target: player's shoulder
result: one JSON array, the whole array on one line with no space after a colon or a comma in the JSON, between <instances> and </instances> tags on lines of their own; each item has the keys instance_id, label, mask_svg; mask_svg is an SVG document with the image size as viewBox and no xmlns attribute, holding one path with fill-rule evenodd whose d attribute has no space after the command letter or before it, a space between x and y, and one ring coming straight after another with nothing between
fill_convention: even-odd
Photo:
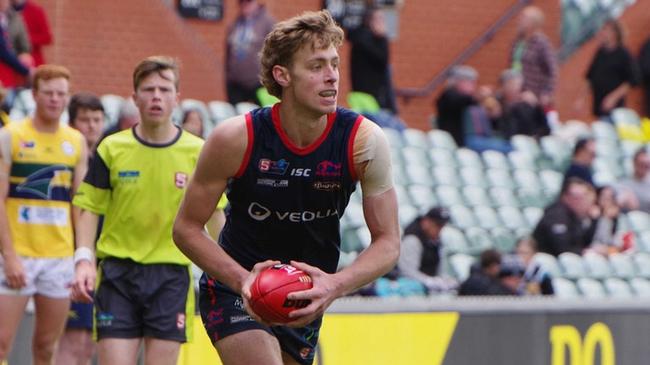
<instances>
[{"instance_id":1,"label":"player's shoulder","mask_svg":"<svg viewBox=\"0 0 650 365\"><path fill-rule=\"evenodd\" d=\"M247 121L247 115L238 115L222 122L214 128L208 137L207 143L211 145L216 145L235 148L243 144L245 146L249 138L249 128L253 128Z\"/></svg>"}]
</instances>

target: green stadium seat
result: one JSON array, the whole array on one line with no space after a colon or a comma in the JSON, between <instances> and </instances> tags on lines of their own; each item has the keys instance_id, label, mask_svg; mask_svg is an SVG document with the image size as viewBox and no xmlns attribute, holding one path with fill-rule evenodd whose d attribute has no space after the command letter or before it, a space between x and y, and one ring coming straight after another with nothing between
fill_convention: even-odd
<instances>
[{"instance_id":1,"label":"green stadium seat","mask_svg":"<svg viewBox=\"0 0 650 365\"><path fill-rule=\"evenodd\" d=\"M508 170L487 168L485 172L488 182L491 187L500 187L507 188L512 190L516 187L512 177Z\"/></svg>"},{"instance_id":2,"label":"green stadium seat","mask_svg":"<svg viewBox=\"0 0 650 365\"><path fill-rule=\"evenodd\" d=\"M549 199L544 195L542 191L536 189L524 188L520 188L516 190L516 194L520 201L523 207L527 207L544 208L547 204Z\"/></svg>"},{"instance_id":3,"label":"green stadium seat","mask_svg":"<svg viewBox=\"0 0 650 365\"><path fill-rule=\"evenodd\" d=\"M468 148L462 147L464 148L459 148L456 152L456 158L458 162L461 167L483 168L483 163L479 154L475 151Z\"/></svg>"},{"instance_id":4,"label":"green stadium seat","mask_svg":"<svg viewBox=\"0 0 650 365\"><path fill-rule=\"evenodd\" d=\"M406 205L410 205L412 204L411 197L408 193L406 188L404 186L400 185L394 185L394 189L396 194L398 203L401 209L402 206Z\"/></svg>"},{"instance_id":5,"label":"green stadium seat","mask_svg":"<svg viewBox=\"0 0 650 365\"><path fill-rule=\"evenodd\" d=\"M538 223L541 219L544 213L543 209L542 209L538 207L529 206L531 207L526 207L522 208L522 212L525 218L529 228L533 228L537 226Z\"/></svg>"},{"instance_id":6,"label":"green stadium seat","mask_svg":"<svg viewBox=\"0 0 650 365\"><path fill-rule=\"evenodd\" d=\"M404 146L404 142L402 136L400 132L392 128L382 128L382 130L388 141L390 146L394 148L400 149Z\"/></svg>"},{"instance_id":7,"label":"green stadium seat","mask_svg":"<svg viewBox=\"0 0 650 365\"><path fill-rule=\"evenodd\" d=\"M399 185L406 186L413 183L405 172L406 168L398 165L393 165L392 168L393 180L395 184Z\"/></svg>"},{"instance_id":8,"label":"green stadium seat","mask_svg":"<svg viewBox=\"0 0 650 365\"><path fill-rule=\"evenodd\" d=\"M434 178L431 174L430 169L425 166L421 165L415 165L411 164L404 167L408 178L411 184L416 184L428 186L434 186L435 182Z\"/></svg>"},{"instance_id":9,"label":"green stadium seat","mask_svg":"<svg viewBox=\"0 0 650 365\"><path fill-rule=\"evenodd\" d=\"M558 278L562 276L563 272L559 263L557 259L552 255L545 253L541 252L537 252L533 257L533 261L539 264L551 277Z\"/></svg>"},{"instance_id":10,"label":"green stadium seat","mask_svg":"<svg viewBox=\"0 0 650 365\"><path fill-rule=\"evenodd\" d=\"M473 227L477 226L477 221L472 210L467 207L463 205L451 205L449 208L451 219L452 224L457 227L464 230Z\"/></svg>"},{"instance_id":11,"label":"green stadium seat","mask_svg":"<svg viewBox=\"0 0 650 365\"><path fill-rule=\"evenodd\" d=\"M257 104L249 102L240 102L236 104L235 105L235 109L238 115L242 115L247 113L259 107Z\"/></svg>"},{"instance_id":12,"label":"green stadium seat","mask_svg":"<svg viewBox=\"0 0 650 365\"><path fill-rule=\"evenodd\" d=\"M639 115L633 109L622 107L624 108L618 108L614 109L611 113L611 117L615 125L624 124L636 125L640 125L641 121Z\"/></svg>"},{"instance_id":13,"label":"green stadium seat","mask_svg":"<svg viewBox=\"0 0 650 365\"><path fill-rule=\"evenodd\" d=\"M593 135L596 140L607 139L616 141L619 139L618 134L614 125L608 122L602 121L595 121L591 123L591 128Z\"/></svg>"},{"instance_id":14,"label":"green stadium seat","mask_svg":"<svg viewBox=\"0 0 650 365\"><path fill-rule=\"evenodd\" d=\"M573 281L560 277L552 277L552 284L554 289L555 297L562 299L576 299L582 297L576 286Z\"/></svg>"},{"instance_id":15,"label":"green stadium seat","mask_svg":"<svg viewBox=\"0 0 650 365\"><path fill-rule=\"evenodd\" d=\"M411 128L407 128L402 132L402 136L406 146L418 148L425 150L428 150L430 147L428 139L426 133L418 129Z\"/></svg>"},{"instance_id":16,"label":"green stadium seat","mask_svg":"<svg viewBox=\"0 0 650 365\"><path fill-rule=\"evenodd\" d=\"M449 207L453 205L464 205L465 203L464 199L462 195L456 186L446 185L439 185L435 187L436 195L441 205L444 206Z\"/></svg>"},{"instance_id":17,"label":"green stadium seat","mask_svg":"<svg viewBox=\"0 0 650 365\"><path fill-rule=\"evenodd\" d=\"M599 254L592 252L588 252L583 255L583 260L587 268L590 277L598 279L604 279L613 276L613 271L607 259L603 256Z\"/></svg>"},{"instance_id":18,"label":"green stadium seat","mask_svg":"<svg viewBox=\"0 0 650 365\"><path fill-rule=\"evenodd\" d=\"M510 138L510 141L515 151L520 151L532 157L533 160L535 160L541 156L542 152L540 147L536 140L533 137L525 135L515 135Z\"/></svg>"},{"instance_id":19,"label":"green stadium seat","mask_svg":"<svg viewBox=\"0 0 650 365\"><path fill-rule=\"evenodd\" d=\"M515 169L512 173L513 178L516 183L518 188L533 189L533 190L542 191L542 185L540 180L536 172L532 170L524 169Z\"/></svg>"},{"instance_id":20,"label":"green stadium seat","mask_svg":"<svg viewBox=\"0 0 650 365\"><path fill-rule=\"evenodd\" d=\"M515 150L507 154L507 157L510 163L512 169L523 169L532 171L536 171L537 167L535 162L535 158L531 155L523 151Z\"/></svg>"},{"instance_id":21,"label":"green stadium seat","mask_svg":"<svg viewBox=\"0 0 650 365\"><path fill-rule=\"evenodd\" d=\"M547 196L554 197L558 195L561 189L563 178L563 174L559 172L552 170L548 169L544 169L538 172L539 178L544 190L544 194Z\"/></svg>"},{"instance_id":22,"label":"green stadium seat","mask_svg":"<svg viewBox=\"0 0 650 365\"><path fill-rule=\"evenodd\" d=\"M471 267L475 260L472 256L466 254L460 253L452 255L449 259L449 263L456 279L460 282L464 281L468 278L470 273Z\"/></svg>"},{"instance_id":23,"label":"green stadium seat","mask_svg":"<svg viewBox=\"0 0 650 365\"><path fill-rule=\"evenodd\" d=\"M401 227L405 227L411 223L417 218L419 214L418 209L413 206L409 205L399 205L399 222Z\"/></svg>"},{"instance_id":24,"label":"green stadium seat","mask_svg":"<svg viewBox=\"0 0 650 365\"><path fill-rule=\"evenodd\" d=\"M351 227L357 228L365 225L365 217L364 217L362 204L359 202L350 201L345 211L344 216Z\"/></svg>"},{"instance_id":25,"label":"green stadium seat","mask_svg":"<svg viewBox=\"0 0 650 365\"><path fill-rule=\"evenodd\" d=\"M408 186L407 190L413 204L417 207L420 212L425 212L434 206L438 205L438 200L431 186L413 184Z\"/></svg>"},{"instance_id":26,"label":"green stadium seat","mask_svg":"<svg viewBox=\"0 0 650 365\"><path fill-rule=\"evenodd\" d=\"M341 252L360 252L365 248L362 244L360 239L357 234L357 228L350 227L343 230L341 236Z\"/></svg>"},{"instance_id":27,"label":"green stadium seat","mask_svg":"<svg viewBox=\"0 0 650 365\"><path fill-rule=\"evenodd\" d=\"M645 278L650 278L650 253L643 252L639 252L633 255L633 260L636 265L638 276Z\"/></svg>"},{"instance_id":28,"label":"green stadium seat","mask_svg":"<svg viewBox=\"0 0 650 365\"><path fill-rule=\"evenodd\" d=\"M487 192L484 188L477 186L473 186L464 186L462 189L462 194L467 204L473 207L482 206L486 206L491 207L493 204Z\"/></svg>"},{"instance_id":29,"label":"green stadium seat","mask_svg":"<svg viewBox=\"0 0 650 365\"><path fill-rule=\"evenodd\" d=\"M597 280L590 278L585 277L577 279L576 284L581 293L583 298L590 299L603 299L607 297L607 293L602 283Z\"/></svg>"},{"instance_id":30,"label":"green stadium seat","mask_svg":"<svg viewBox=\"0 0 650 365\"><path fill-rule=\"evenodd\" d=\"M460 179L462 184L467 186L471 186L483 188L488 188L488 183L483 169L479 167L464 167L460 169Z\"/></svg>"},{"instance_id":31,"label":"green stadium seat","mask_svg":"<svg viewBox=\"0 0 650 365\"><path fill-rule=\"evenodd\" d=\"M271 95L265 87L261 87L256 90L256 95L261 106L266 107L271 106L275 104L281 100L276 97L272 95Z\"/></svg>"},{"instance_id":32,"label":"green stadium seat","mask_svg":"<svg viewBox=\"0 0 650 365\"><path fill-rule=\"evenodd\" d=\"M490 232L496 249L503 253L513 253L517 240L517 238L514 233L510 230L506 228L502 227L494 227Z\"/></svg>"},{"instance_id":33,"label":"green stadium seat","mask_svg":"<svg viewBox=\"0 0 650 365\"><path fill-rule=\"evenodd\" d=\"M620 148L622 156L626 158L632 158L637 151L643 147L645 145L637 141L624 140L620 140Z\"/></svg>"},{"instance_id":34,"label":"green stadium seat","mask_svg":"<svg viewBox=\"0 0 650 365\"><path fill-rule=\"evenodd\" d=\"M356 91L352 91L347 94L347 102L350 109L358 113L375 113L380 112L381 108L379 104L373 95L367 93Z\"/></svg>"},{"instance_id":35,"label":"green stadium seat","mask_svg":"<svg viewBox=\"0 0 650 365\"><path fill-rule=\"evenodd\" d=\"M489 233L485 229L477 227L470 227L465 230L465 235L470 245L469 248L469 253L476 256L485 250L495 247L494 243Z\"/></svg>"},{"instance_id":36,"label":"green stadium seat","mask_svg":"<svg viewBox=\"0 0 650 365\"><path fill-rule=\"evenodd\" d=\"M430 145L434 148L440 148L455 151L458 147L455 141L451 135L446 131L438 129L433 129L427 132L429 139Z\"/></svg>"},{"instance_id":37,"label":"green stadium seat","mask_svg":"<svg viewBox=\"0 0 650 365\"><path fill-rule=\"evenodd\" d=\"M433 178L434 183L437 185L447 185L458 186L462 182L457 170L451 166L437 166L439 167L434 167L431 171Z\"/></svg>"},{"instance_id":38,"label":"green stadium seat","mask_svg":"<svg viewBox=\"0 0 650 365\"><path fill-rule=\"evenodd\" d=\"M207 106L213 121L214 121L215 125L218 124L224 120L232 117L238 114L234 106L228 102L215 100L216 101L210 101Z\"/></svg>"},{"instance_id":39,"label":"green stadium seat","mask_svg":"<svg viewBox=\"0 0 650 365\"><path fill-rule=\"evenodd\" d=\"M455 155L455 151L450 150L441 148L433 148L428 151L429 156L429 160L432 162L433 166L445 166L457 168L458 164Z\"/></svg>"},{"instance_id":40,"label":"green stadium seat","mask_svg":"<svg viewBox=\"0 0 650 365\"><path fill-rule=\"evenodd\" d=\"M614 253L609 256L609 261L613 272L615 276L620 278L627 279L633 278L637 274L635 265L630 255L621 253Z\"/></svg>"},{"instance_id":41,"label":"green stadium seat","mask_svg":"<svg viewBox=\"0 0 650 365\"><path fill-rule=\"evenodd\" d=\"M493 150L487 150L481 153L484 164L486 168L491 168L508 170L511 166L506 155L500 152Z\"/></svg>"},{"instance_id":42,"label":"green stadium seat","mask_svg":"<svg viewBox=\"0 0 650 365\"><path fill-rule=\"evenodd\" d=\"M506 206L517 207L521 206L521 202L513 190L508 188L502 187L494 187L487 190L492 200L497 207L502 206Z\"/></svg>"},{"instance_id":43,"label":"green stadium seat","mask_svg":"<svg viewBox=\"0 0 650 365\"><path fill-rule=\"evenodd\" d=\"M497 212L500 219L504 224L505 227L514 230L525 229L529 228L528 223L519 208L510 206L502 206L497 208Z\"/></svg>"},{"instance_id":44,"label":"green stadium seat","mask_svg":"<svg viewBox=\"0 0 650 365\"><path fill-rule=\"evenodd\" d=\"M608 294L610 298L625 299L629 299L635 297L635 294L632 289L628 282L619 278L615 278L611 277L603 280L603 283Z\"/></svg>"},{"instance_id":45,"label":"green stadium seat","mask_svg":"<svg viewBox=\"0 0 650 365\"><path fill-rule=\"evenodd\" d=\"M117 95L113 94L103 94L100 98L106 117L106 123L105 130L116 124L118 119L121 107L125 100L122 96ZM25 103L30 104L30 102L22 99L26 97L26 95L22 95L27 91L25 90L20 91L16 99L15 103L20 103L21 105L20 109L25 111L25 115L29 115L28 107L22 106ZM32 103L33 101L33 96L31 96L31 89L29 93Z\"/></svg>"},{"instance_id":46,"label":"green stadium seat","mask_svg":"<svg viewBox=\"0 0 650 365\"><path fill-rule=\"evenodd\" d=\"M572 149L569 143L556 136L550 135L541 137L540 142L540 146L544 155L551 161L554 170L559 171L565 171L571 159Z\"/></svg>"},{"instance_id":47,"label":"green stadium seat","mask_svg":"<svg viewBox=\"0 0 650 365\"><path fill-rule=\"evenodd\" d=\"M595 149L597 157L602 157L616 159L620 158L622 154L618 144L618 140L606 139L595 140Z\"/></svg>"},{"instance_id":48,"label":"green stadium seat","mask_svg":"<svg viewBox=\"0 0 650 365\"><path fill-rule=\"evenodd\" d=\"M429 159L428 151L424 149L413 147L408 146L401 149L402 158L406 165L419 165L427 167L431 167L431 162Z\"/></svg>"},{"instance_id":49,"label":"green stadium seat","mask_svg":"<svg viewBox=\"0 0 650 365\"><path fill-rule=\"evenodd\" d=\"M476 218L478 222L478 226L485 229L493 229L504 226L497 213L494 209L488 206L482 205L484 206L477 206L473 207L473 211Z\"/></svg>"},{"instance_id":50,"label":"green stadium seat","mask_svg":"<svg viewBox=\"0 0 650 365\"><path fill-rule=\"evenodd\" d=\"M641 232L650 230L650 214L642 211L631 211L627 213L627 217L629 221L631 228L636 232Z\"/></svg>"},{"instance_id":51,"label":"green stadium seat","mask_svg":"<svg viewBox=\"0 0 650 365\"><path fill-rule=\"evenodd\" d=\"M576 279L581 278L589 276L588 275L587 269L581 256L574 253L569 252L565 252L558 255L558 260L563 271L563 276L570 279Z\"/></svg>"},{"instance_id":52,"label":"green stadium seat","mask_svg":"<svg viewBox=\"0 0 650 365\"><path fill-rule=\"evenodd\" d=\"M644 298L650 298L650 281L644 278L638 277L634 277L629 280L629 283L637 297Z\"/></svg>"},{"instance_id":53,"label":"green stadium seat","mask_svg":"<svg viewBox=\"0 0 650 365\"><path fill-rule=\"evenodd\" d=\"M469 245L465 236L462 231L457 228L448 224L443 227L440 234L440 238L443 246L443 250L448 254L463 253L467 253L469 249Z\"/></svg>"}]
</instances>

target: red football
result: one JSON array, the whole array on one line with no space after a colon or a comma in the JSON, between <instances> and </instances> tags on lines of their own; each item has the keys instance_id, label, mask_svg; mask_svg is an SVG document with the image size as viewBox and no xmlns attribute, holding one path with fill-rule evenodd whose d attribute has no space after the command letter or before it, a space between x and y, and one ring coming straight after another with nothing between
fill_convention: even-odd
<instances>
[{"instance_id":1,"label":"red football","mask_svg":"<svg viewBox=\"0 0 650 365\"><path fill-rule=\"evenodd\" d=\"M290 265L282 264L278 264L270 267L261 272L256 278L251 287L251 306L254 312L267 322L274 323L285 323L290 322L295 319L289 318L288 314L294 310L303 308L310 304L310 300L295 300L287 299L287 295L292 292L305 290L309 289L313 286L311 277L304 272Z\"/></svg>"}]
</instances>

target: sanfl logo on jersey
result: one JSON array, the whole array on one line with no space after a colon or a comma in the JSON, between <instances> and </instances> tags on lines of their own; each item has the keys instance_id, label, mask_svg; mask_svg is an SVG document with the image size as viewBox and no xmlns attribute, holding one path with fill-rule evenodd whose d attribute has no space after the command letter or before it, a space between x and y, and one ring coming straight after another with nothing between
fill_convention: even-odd
<instances>
[{"instance_id":1,"label":"sanfl logo on jersey","mask_svg":"<svg viewBox=\"0 0 650 365\"><path fill-rule=\"evenodd\" d=\"M182 172L176 172L175 175L175 186L180 189L182 189L186 187L188 179L188 175Z\"/></svg>"}]
</instances>

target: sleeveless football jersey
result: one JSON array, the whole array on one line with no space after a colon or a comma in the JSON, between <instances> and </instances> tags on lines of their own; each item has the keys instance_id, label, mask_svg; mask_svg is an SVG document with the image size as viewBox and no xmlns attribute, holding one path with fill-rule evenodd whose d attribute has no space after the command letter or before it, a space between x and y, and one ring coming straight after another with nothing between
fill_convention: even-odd
<instances>
[{"instance_id":1,"label":"sleeveless football jersey","mask_svg":"<svg viewBox=\"0 0 650 365\"><path fill-rule=\"evenodd\" d=\"M12 123L6 126L11 135L11 156L10 187L6 205L9 226L14 247L19 255L31 257L66 257L73 255L74 243L70 209L71 205L71 192L74 170L80 159L83 141L81 133L61 123L56 133L43 133L35 130L32 120L28 119L20 123Z\"/></svg>"},{"instance_id":2,"label":"sleeveless football jersey","mask_svg":"<svg viewBox=\"0 0 650 365\"><path fill-rule=\"evenodd\" d=\"M229 180L226 192L230 205L226 210L226 223L220 238L220 243L227 253L249 271L255 263L269 259L279 260L284 263L294 260L305 262L330 273L335 271L338 263L340 242L339 221L356 186L356 179L352 158L353 140L362 117L356 113L340 108L328 116L326 129L319 139L305 148L299 148L291 142L281 127L279 113L280 103L271 108L260 108L246 115L248 134L248 148L240 169L235 177Z\"/></svg>"}]
</instances>

